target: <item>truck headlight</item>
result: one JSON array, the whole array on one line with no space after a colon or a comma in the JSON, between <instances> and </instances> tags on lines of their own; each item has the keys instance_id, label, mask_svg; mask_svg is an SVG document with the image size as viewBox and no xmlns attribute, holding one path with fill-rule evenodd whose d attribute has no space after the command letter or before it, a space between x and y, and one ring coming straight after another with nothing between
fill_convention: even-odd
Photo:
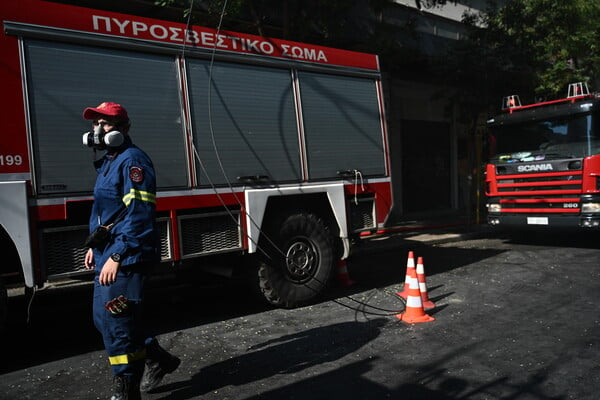
<instances>
[{"instance_id":1,"label":"truck headlight","mask_svg":"<svg viewBox=\"0 0 600 400\"><path fill-rule=\"evenodd\" d=\"M493 213L497 213L501 212L501 208L500 204L494 203L489 203L488 205L487 203L488 212Z\"/></svg>"},{"instance_id":2,"label":"truck headlight","mask_svg":"<svg viewBox=\"0 0 600 400\"><path fill-rule=\"evenodd\" d=\"M581 208L581 213L600 213L600 203L582 203Z\"/></svg>"}]
</instances>

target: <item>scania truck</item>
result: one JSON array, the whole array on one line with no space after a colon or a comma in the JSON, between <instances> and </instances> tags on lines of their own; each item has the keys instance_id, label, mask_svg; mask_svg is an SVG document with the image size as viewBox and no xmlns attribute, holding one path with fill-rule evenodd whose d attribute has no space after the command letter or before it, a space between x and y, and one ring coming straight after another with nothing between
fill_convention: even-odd
<instances>
[{"instance_id":1,"label":"scania truck","mask_svg":"<svg viewBox=\"0 0 600 400\"><path fill-rule=\"evenodd\" d=\"M487 197L488 223L494 226L566 228L600 228L600 96L590 92L586 82L570 84L566 98L522 106L518 96L509 96L503 100L503 113L488 120L487 124L490 131L490 146L494 154L486 166L485 189Z\"/></svg>"}]
</instances>

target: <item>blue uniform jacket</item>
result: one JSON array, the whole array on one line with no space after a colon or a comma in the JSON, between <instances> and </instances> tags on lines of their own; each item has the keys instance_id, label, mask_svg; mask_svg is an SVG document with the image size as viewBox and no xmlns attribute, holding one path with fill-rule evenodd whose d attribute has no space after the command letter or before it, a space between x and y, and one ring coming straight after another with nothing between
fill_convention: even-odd
<instances>
[{"instance_id":1,"label":"blue uniform jacket","mask_svg":"<svg viewBox=\"0 0 600 400\"><path fill-rule=\"evenodd\" d=\"M156 180L154 168L150 159L144 152L132 143L130 138L126 137L125 143L114 152L109 152L95 164L98 175L94 190L94 201L90 218L90 233L100 225L110 224L123 209L127 210L123 218L114 225L110 231L110 240L104 249L94 249L94 257L98 273L111 254L116 253L121 255L121 266L125 266L145 262L156 262L160 260L158 233L155 224L156 186Z\"/></svg>"}]
</instances>

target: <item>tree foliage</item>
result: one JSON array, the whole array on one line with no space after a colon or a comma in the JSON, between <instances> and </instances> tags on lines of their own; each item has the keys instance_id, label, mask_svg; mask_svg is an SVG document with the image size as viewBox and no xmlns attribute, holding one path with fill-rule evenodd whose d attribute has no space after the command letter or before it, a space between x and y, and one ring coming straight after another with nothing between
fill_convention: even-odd
<instances>
[{"instance_id":1,"label":"tree foliage","mask_svg":"<svg viewBox=\"0 0 600 400\"><path fill-rule=\"evenodd\" d=\"M347 33L357 29L362 30L365 24L358 16L364 17L364 13L358 13L354 12L361 2L350 2L346 0L214 0L210 1L188 0L154 0L156 5L182 8L186 17L191 16L191 22L202 25L215 26L221 19L221 14L224 13L222 28L266 36L274 34L278 37L299 41L324 42L333 42L343 40ZM370 11L376 10L392 0L368 0Z\"/></svg>"},{"instance_id":2,"label":"tree foliage","mask_svg":"<svg viewBox=\"0 0 600 400\"><path fill-rule=\"evenodd\" d=\"M600 88L599 63L600 59L598 22L600 15L600 2L586 0L511 0L503 7L491 10L485 14L466 16L465 20L473 30L468 40L456 47L451 58L458 71L457 78L471 77L473 88L486 88L490 94L498 95L500 90L513 90L507 94L524 93L532 99L564 97L569 82L588 81L592 87Z\"/></svg>"}]
</instances>

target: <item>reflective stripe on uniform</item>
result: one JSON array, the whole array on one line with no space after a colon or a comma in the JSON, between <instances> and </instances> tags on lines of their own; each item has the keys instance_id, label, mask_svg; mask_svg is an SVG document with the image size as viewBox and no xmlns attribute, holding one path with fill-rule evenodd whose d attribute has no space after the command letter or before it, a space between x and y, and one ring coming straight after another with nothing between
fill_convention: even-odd
<instances>
[{"instance_id":1,"label":"reflective stripe on uniform","mask_svg":"<svg viewBox=\"0 0 600 400\"><path fill-rule=\"evenodd\" d=\"M119 355L113 356L109 356L110 365L116 365L129 364L136 361L142 360L146 358L146 349L143 349L137 352Z\"/></svg>"},{"instance_id":2,"label":"reflective stripe on uniform","mask_svg":"<svg viewBox=\"0 0 600 400\"><path fill-rule=\"evenodd\" d=\"M156 198L155 194L149 192L138 190L132 188L129 193L125 195L122 199L123 203L128 207L133 199L139 200L147 202L154 204L156 203Z\"/></svg>"}]
</instances>

